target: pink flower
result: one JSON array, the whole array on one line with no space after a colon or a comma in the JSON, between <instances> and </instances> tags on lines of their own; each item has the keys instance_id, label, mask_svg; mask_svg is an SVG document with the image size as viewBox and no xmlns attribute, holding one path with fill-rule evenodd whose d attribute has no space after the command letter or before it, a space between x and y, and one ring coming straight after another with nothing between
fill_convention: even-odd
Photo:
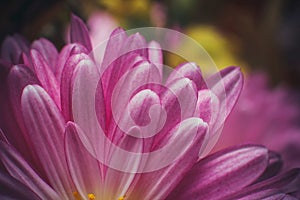
<instances>
[{"instance_id":1,"label":"pink flower","mask_svg":"<svg viewBox=\"0 0 300 200\"><path fill-rule=\"evenodd\" d=\"M248 145L231 148L203 158L217 140L219 130L238 98L242 85L242 76L238 68L230 67L209 78L210 90L206 85L199 69L194 63L186 63L177 67L163 85L162 54L159 44L155 42L148 43L138 34L129 36L121 29L116 29L109 39L102 63L94 62L97 54L93 51L87 29L79 18L73 15L70 34L71 44L66 45L59 53L49 41L42 39L35 41L30 47L17 37L12 37L4 42L2 49L1 74L1 102L0 126L3 131L0 135L0 158L2 162L0 169L0 198L35 199L191 199L237 199L292 198L291 194L296 191L298 170L292 170L278 176L280 157L261 146Z\"/></svg>"},{"instance_id":2,"label":"pink flower","mask_svg":"<svg viewBox=\"0 0 300 200\"><path fill-rule=\"evenodd\" d=\"M265 74L252 74L247 77L244 88L236 106L230 115L225 124L222 135L215 148L216 150L237 144L248 143L255 143L264 145L270 149L281 153L284 161L284 168L300 167L300 129L296 123L299 116L299 107L295 102L295 95L286 88L280 87L273 89L268 87L267 79Z\"/></svg>"}]
</instances>

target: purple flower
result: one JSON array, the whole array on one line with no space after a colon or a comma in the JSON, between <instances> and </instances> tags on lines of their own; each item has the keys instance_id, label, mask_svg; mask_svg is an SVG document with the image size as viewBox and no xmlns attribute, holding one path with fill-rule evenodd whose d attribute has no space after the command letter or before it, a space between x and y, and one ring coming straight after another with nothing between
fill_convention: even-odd
<instances>
[{"instance_id":1,"label":"purple flower","mask_svg":"<svg viewBox=\"0 0 300 200\"><path fill-rule=\"evenodd\" d=\"M222 135L215 148L216 149L220 149L237 144L246 143L254 143L261 144L281 154L284 161L284 168L300 167L300 127L296 124L299 117L299 105L295 103L296 97L293 92L284 87L278 87L273 89L269 88L266 75L262 73L259 74L251 74L246 78L245 85L237 104L228 118L225 124Z\"/></svg>"},{"instance_id":2,"label":"purple flower","mask_svg":"<svg viewBox=\"0 0 300 200\"><path fill-rule=\"evenodd\" d=\"M163 85L162 54L159 44L155 42L147 43L143 37L138 34L129 36L121 29L117 29L111 34L101 63L95 61L97 56L90 41L87 28L79 18L73 15L70 31L71 43L65 46L59 53L50 41L41 38L29 45L17 36L9 37L2 46L0 102L1 109L0 120L0 158L2 162L0 169L0 199L120 199L247 199L280 198L293 199L290 195L297 191L299 170L295 169L279 175L280 156L261 146L247 145L226 149L212 155L204 157L217 140L219 130L236 102L242 87L242 76L238 68L230 67L209 78L210 88L207 87L200 70L194 63L186 63L179 66L171 73Z\"/></svg>"}]
</instances>

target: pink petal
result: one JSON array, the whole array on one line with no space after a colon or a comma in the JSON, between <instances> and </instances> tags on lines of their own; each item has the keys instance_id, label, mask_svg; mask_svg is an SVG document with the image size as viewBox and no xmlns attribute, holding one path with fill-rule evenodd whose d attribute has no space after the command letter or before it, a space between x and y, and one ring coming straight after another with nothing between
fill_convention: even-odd
<instances>
[{"instance_id":1,"label":"pink petal","mask_svg":"<svg viewBox=\"0 0 300 200\"><path fill-rule=\"evenodd\" d=\"M228 195L238 191L244 187L252 183L263 173L267 166L268 162L268 152L265 148L257 146L243 146L222 151L207 157L204 159L199 161L176 188L168 198L169 199L223 199Z\"/></svg>"},{"instance_id":2,"label":"pink petal","mask_svg":"<svg viewBox=\"0 0 300 200\"><path fill-rule=\"evenodd\" d=\"M194 114L195 117L198 117L202 119L206 122L211 125L215 124L216 121L219 113L219 101L217 97L209 90L207 89L202 90L198 91L198 96L196 108Z\"/></svg>"},{"instance_id":3,"label":"pink petal","mask_svg":"<svg viewBox=\"0 0 300 200\"><path fill-rule=\"evenodd\" d=\"M107 102L107 106L112 113L112 119L110 119L115 121L115 123L111 123L110 131L109 139L114 137L113 131L115 127L115 124L119 122L123 118L122 114L125 110L131 98L134 93L139 91L141 87L146 87L150 84L156 84L160 82L159 77L159 73L157 69L150 63L145 61L140 63L134 68L127 73L123 75L117 83L112 93L111 101Z\"/></svg>"},{"instance_id":4,"label":"pink petal","mask_svg":"<svg viewBox=\"0 0 300 200\"><path fill-rule=\"evenodd\" d=\"M181 121L187 118L192 117L196 106L197 100L197 90L195 84L190 80L186 78L181 78L174 81L167 85L167 90L160 95L162 107L164 108L167 115L164 127L161 130L159 134L157 134L154 143L156 146L156 148L163 145L167 141L166 139L169 131Z\"/></svg>"},{"instance_id":5,"label":"pink petal","mask_svg":"<svg viewBox=\"0 0 300 200\"><path fill-rule=\"evenodd\" d=\"M3 143L9 144L9 142L2 130L0 128L0 141L5 142Z\"/></svg>"},{"instance_id":6,"label":"pink petal","mask_svg":"<svg viewBox=\"0 0 300 200\"><path fill-rule=\"evenodd\" d=\"M174 71L172 71L172 72L168 78L167 83L167 84L177 79L182 78L187 78L193 81L195 84L197 88L197 90L199 90L205 87L205 85L204 81L202 77L202 74L200 68L194 63L190 62L188 63L184 63L176 67Z\"/></svg>"},{"instance_id":7,"label":"pink petal","mask_svg":"<svg viewBox=\"0 0 300 200\"><path fill-rule=\"evenodd\" d=\"M35 194L26 186L6 173L6 172L1 171L0 176L0 199L14 199L33 200L40 200L40 198Z\"/></svg>"},{"instance_id":8,"label":"pink petal","mask_svg":"<svg viewBox=\"0 0 300 200\"><path fill-rule=\"evenodd\" d=\"M29 85L24 88L21 103L22 101L22 111L24 119L28 132L28 136L32 142L32 147L36 153L38 158L41 162L41 164L48 177L47 177L51 185L62 197L67 198L69 194L72 194L71 183L67 168L67 164L65 160L64 147L63 142L64 126L65 122L58 108L51 98L44 89L36 85Z\"/></svg>"},{"instance_id":9,"label":"pink petal","mask_svg":"<svg viewBox=\"0 0 300 200\"><path fill-rule=\"evenodd\" d=\"M101 72L105 70L108 66L121 56L122 54L119 53L122 46L121 43L122 45L127 38L127 36L124 30L125 29L117 28L112 32L108 41L107 46L105 50L102 66L102 68Z\"/></svg>"},{"instance_id":10,"label":"pink petal","mask_svg":"<svg viewBox=\"0 0 300 200\"><path fill-rule=\"evenodd\" d=\"M61 105L60 100L60 89L57 81L51 69L41 53L33 49L30 52L36 75L38 78L40 82L43 87L53 99L58 107L62 106Z\"/></svg>"},{"instance_id":11,"label":"pink petal","mask_svg":"<svg viewBox=\"0 0 300 200\"><path fill-rule=\"evenodd\" d=\"M58 56L58 52L55 46L48 40L44 38L41 38L41 39L34 41L31 46L31 49L34 49L38 51L44 58L48 65L52 69L53 73L55 72L56 64Z\"/></svg>"},{"instance_id":12,"label":"pink petal","mask_svg":"<svg viewBox=\"0 0 300 200\"><path fill-rule=\"evenodd\" d=\"M227 199L237 198L244 199L248 199L252 197L255 197L255 199L261 199L280 193L290 193L294 192L299 191L300 177L300 169L294 169L274 177L258 183L252 185L232 195L227 197Z\"/></svg>"},{"instance_id":13,"label":"pink petal","mask_svg":"<svg viewBox=\"0 0 300 200\"><path fill-rule=\"evenodd\" d=\"M111 148L109 154L107 162L108 168L105 175L104 189L105 193L104 196L109 199L117 199L126 194L130 188L132 188L135 186L136 182L140 175L138 173L142 166L143 150L143 140L139 140L130 136L126 134L118 141L117 147Z\"/></svg>"},{"instance_id":14,"label":"pink petal","mask_svg":"<svg viewBox=\"0 0 300 200\"><path fill-rule=\"evenodd\" d=\"M66 127L65 138L65 146L66 156L71 176L77 190L76 190L82 197L86 197L87 194L92 193L99 198L102 192L102 177L99 164L97 160L90 154L84 146L80 138L79 134L84 136L84 134L77 125L69 121Z\"/></svg>"},{"instance_id":15,"label":"pink petal","mask_svg":"<svg viewBox=\"0 0 300 200\"><path fill-rule=\"evenodd\" d=\"M18 152L13 149L13 147L6 144L2 142L0 142L0 158L11 176L18 180L25 185L41 198L44 199L55 199L59 198L56 192L46 183L36 174L26 161L22 158Z\"/></svg>"},{"instance_id":16,"label":"pink petal","mask_svg":"<svg viewBox=\"0 0 300 200\"><path fill-rule=\"evenodd\" d=\"M83 59L77 64L76 69L73 75L72 80L72 109L74 121L83 131L86 135L86 139L82 138L81 139L84 145L87 149L93 156L101 161L105 160L104 159L105 151L105 147L104 142L105 136L103 128L99 122L97 118L96 103L96 91L99 92L101 91L97 88L98 83L100 80L100 75L96 66L94 62L90 59ZM101 105L98 106L102 107Z\"/></svg>"},{"instance_id":17,"label":"pink petal","mask_svg":"<svg viewBox=\"0 0 300 200\"><path fill-rule=\"evenodd\" d=\"M22 53L22 52L27 53L28 53L29 47L28 43L22 36L18 35L12 35L14 36L9 36L5 38L1 47L1 58L5 59L5 60L10 62L14 64L19 64Z\"/></svg>"},{"instance_id":18,"label":"pink petal","mask_svg":"<svg viewBox=\"0 0 300 200\"><path fill-rule=\"evenodd\" d=\"M220 74L216 74L209 78L208 82L209 86L214 94L219 98L220 102L220 113L224 113L223 114L219 116L219 125L215 125L217 130L223 123L227 117L230 113L236 103L242 89L243 85L243 76L240 70L240 68L236 67L229 67L220 71ZM221 79L219 79L219 76L221 76Z\"/></svg>"},{"instance_id":19,"label":"pink petal","mask_svg":"<svg viewBox=\"0 0 300 200\"><path fill-rule=\"evenodd\" d=\"M61 77L65 66L67 61L72 55L77 54L83 53L88 54L88 52L86 48L80 44L76 43L71 43L73 44L68 44L64 46L64 47L59 54L58 57L57 63L55 69L54 74L58 81L58 83L61 83Z\"/></svg>"},{"instance_id":20,"label":"pink petal","mask_svg":"<svg viewBox=\"0 0 300 200\"><path fill-rule=\"evenodd\" d=\"M35 155L31 148L31 144L30 140L26 135L26 130L22 113L21 102L21 98L23 90L27 85L32 84L39 84L39 82L32 72L28 67L21 65L16 65L12 67L8 76L9 97L12 112L6 113L14 118L11 119L10 126L12 130L6 133L11 144L16 147L19 152L27 159L25 160L31 161L36 160L33 162L37 163L37 161L33 155Z\"/></svg>"},{"instance_id":21,"label":"pink petal","mask_svg":"<svg viewBox=\"0 0 300 200\"><path fill-rule=\"evenodd\" d=\"M148 45L148 55L149 61L155 65L157 67L161 77L162 77L163 65L163 55L160 44L159 43L155 41L151 41Z\"/></svg>"},{"instance_id":22,"label":"pink petal","mask_svg":"<svg viewBox=\"0 0 300 200\"><path fill-rule=\"evenodd\" d=\"M76 15L72 14L71 19L70 35L71 43L79 43L86 47L86 48L90 53L92 50L92 46L88 30L86 26L82 20L78 17Z\"/></svg>"},{"instance_id":23,"label":"pink petal","mask_svg":"<svg viewBox=\"0 0 300 200\"><path fill-rule=\"evenodd\" d=\"M147 158L147 162L143 170L144 174L140 178L133 191L128 196L129 199L165 199L167 195L171 192L178 183L190 169L198 159L198 153L201 146L205 141L207 126L200 118L189 118L180 123L180 124L171 131L172 133L166 146L161 148L161 150L150 152ZM164 168L158 168L164 166Z\"/></svg>"},{"instance_id":24,"label":"pink petal","mask_svg":"<svg viewBox=\"0 0 300 200\"><path fill-rule=\"evenodd\" d=\"M74 54L71 56L69 58L66 62L63 70L61 84L61 104L62 112L66 120L72 120L72 93L72 80L73 74L75 70L79 63L83 60L89 59L89 56L83 53L79 53L81 54Z\"/></svg>"}]
</instances>

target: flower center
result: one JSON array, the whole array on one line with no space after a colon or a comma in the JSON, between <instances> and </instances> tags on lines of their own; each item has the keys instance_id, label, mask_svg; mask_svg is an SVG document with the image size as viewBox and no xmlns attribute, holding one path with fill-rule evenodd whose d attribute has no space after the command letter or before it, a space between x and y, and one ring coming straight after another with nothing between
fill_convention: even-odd
<instances>
[{"instance_id":1,"label":"flower center","mask_svg":"<svg viewBox=\"0 0 300 200\"><path fill-rule=\"evenodd\" d=\"M126 196L126 195L119 197L118 200L125 200Z\"/></svg>"},{"instance_id":2,"label":"flower center","mask_svg":"<svg viewBox=\"0 0 300 200\"><path fill-rule=\"evenodd\" d=\"M74 198L75 196L75 200L82 200L82 199L78 192L76 191L74 192L73 193ZM96 198L96 197L93 193L89 193L87 196L89 200L95 200ZM126 196L126 195L119 197L118 200L125 200Z\"/></svg>"},{"instance_id":3,"label":"flower center","mask_svg":"<svg viewBox=\"0 0 300 200\"><path fill-rule=\"evenodd\" d=\"M73 192L73 196L75 197L75 200L82 200L82 199L78 192L74 191L76 192ZM89 193L87 196L89 200L95 200L96 198L96 197L93 193Z\"/></svg>"}]
</instances>

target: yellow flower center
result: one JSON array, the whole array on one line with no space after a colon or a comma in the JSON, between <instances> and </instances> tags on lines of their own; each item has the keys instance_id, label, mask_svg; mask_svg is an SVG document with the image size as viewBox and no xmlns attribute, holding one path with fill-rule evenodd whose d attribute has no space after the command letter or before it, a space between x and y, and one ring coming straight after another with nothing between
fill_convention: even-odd
<instances>
[{"instance_id":1,"label":"yellow flower center","mask_svg":"<svg viewBox=\"0 0 300 200\"><path fill-rule=\"evenodd\" d=\"M73 195L75 198L75 200L82 200L81 196L80 195L76 190L75 192L74 190ZM87 196L89 200L95 200L96 198L96 197L93 193L89 193ZM126 196L126 195L119 197L118 200L125 200Z\"/></svg>"},{"instance_id":2,"label":"yellow flower center","mask_svg":"<svg viewBox=\"0 0 300 200\"><path fill-rule=\"evenodd\" d=\"M94 194L91 193L89 194L88 195L89 200L95 200L95 198L96 198Z\"/></svg>"}]
</instances>

